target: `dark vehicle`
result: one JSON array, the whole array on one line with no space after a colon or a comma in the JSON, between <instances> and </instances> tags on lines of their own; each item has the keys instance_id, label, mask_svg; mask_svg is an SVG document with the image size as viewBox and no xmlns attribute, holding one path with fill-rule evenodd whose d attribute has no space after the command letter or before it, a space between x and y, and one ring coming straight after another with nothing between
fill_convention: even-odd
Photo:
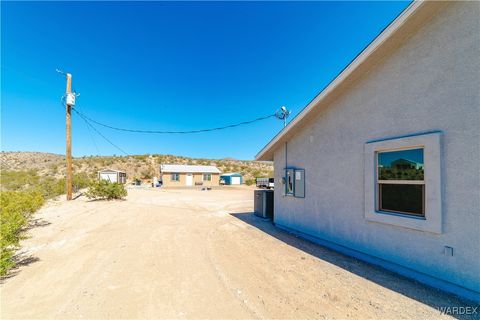
<instances>
[{"instance_id":1,"label":"dark vehicle","mask_svg":"<svg viewBox=\"0 0 480 320\"><path fill-rule=\"evenodd\" d=\"M274 187L274 178L257 178L256 181L256 185L258 188L273 189Z\"/></svg>"}]
</instances>

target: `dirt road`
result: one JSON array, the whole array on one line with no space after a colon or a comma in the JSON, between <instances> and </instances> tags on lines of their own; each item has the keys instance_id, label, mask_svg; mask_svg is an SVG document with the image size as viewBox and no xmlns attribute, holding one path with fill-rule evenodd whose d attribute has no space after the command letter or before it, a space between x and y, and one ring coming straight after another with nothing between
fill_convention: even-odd
<instances>
[{"instance_id":1,"label":"dirt road","mask_svg":"<svg viewBox=\"0 0 480 320\"><path fill-rule=\"evenodd\" d=\"M30 238L23 242L24 254L32 256L31 263L21 267L1 285L1 318L79 318L92 319L147 318L232 319L271 318L360 319L364 318L409 319L442 318L436 307L462 305L461 301L445 294L296 238L277 229L271 223L252 216L252 189L207 190L130 190L126 201L91 201L81 198L71 202L59 201L50 203L36 215L44 225L29 230Z\"/></svg>"}]
</instances>

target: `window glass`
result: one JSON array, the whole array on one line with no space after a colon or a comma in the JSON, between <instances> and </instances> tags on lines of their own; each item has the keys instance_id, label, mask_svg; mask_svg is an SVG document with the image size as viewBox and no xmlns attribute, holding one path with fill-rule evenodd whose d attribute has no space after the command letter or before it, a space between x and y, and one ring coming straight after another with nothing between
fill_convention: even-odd
<instances>
[{"instance_id":1,"label":"window glass","mask_svg":"<svg viewBox=\"0 0 480 320\"><path fill-rule=\"evenodd\" d=\"M172 173L171 176L171 180L173 181L177 181L181 180L179 178L179 173Z\"/></svg>"},{"instance_id":2,"label":"window glass","mask_svg":"<svg viewBox=\"0 0 480 320\"><path fill-rule=\"evenodd\" d=\"M409 149L411 150L406 150L386 152L382 152L378 153L378 180L424 180L424 164L423 149Z\"/></svg>"},{"instance_id":3,"label":"window glass","mask_svg":"<svg viewBox=\"0 0 480 320\"><path fill-rule=\"evenodd\" d=\"M379 184L379 209L382 211L386 211L413 214L423 216L424 191L425 185L396 184Z\"/></svg>"},{"instance_id":4,"label":"window glass","mask_svg":"<svg viewBox=\"0 0 480 320\"><path fill-rule=\"evenodd\" d=\"M424 153L422 148L394 151L378 152L377 157L377 210L391 212L424 216L425 212Z\"/></svg>"},{"instance_id":5,"label":"window glass","mask_svg":"<svg viewBox=\"0 0 480 320\"><path fill-rule=\"evenodd\" d=\"M207 173L209 174L203 174L203 180L206 181L211 181L211 174Z\"/></svg>"}]
</instances>

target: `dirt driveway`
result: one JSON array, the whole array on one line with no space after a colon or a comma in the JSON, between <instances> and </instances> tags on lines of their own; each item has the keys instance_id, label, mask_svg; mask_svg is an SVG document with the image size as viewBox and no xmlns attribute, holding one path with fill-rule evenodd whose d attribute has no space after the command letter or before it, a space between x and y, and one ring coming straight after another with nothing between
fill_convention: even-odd
<instances>
[{"instance_id":1,"label":"dirt driveway","mask_svg":"<svg viewBox=\"0 0 480 320\"><path fill-rule=\"evenodd\" d=\"M357 319L372 318L395 319L442 319L437 307L459 305L463 303L450 296L299 239L277 229L270 223L251 215L253 191L248 189L208 190L130 190L126 201L87 201L81 198L71 202L59 201L48 204L37 216L44 225L30 230L30 238L23 242L25 254L31 255L30 264L21 267L1 285L1 318L72 318L99 319L140 318L239 319L262 318Z\"/></svg>"}]
</instances>

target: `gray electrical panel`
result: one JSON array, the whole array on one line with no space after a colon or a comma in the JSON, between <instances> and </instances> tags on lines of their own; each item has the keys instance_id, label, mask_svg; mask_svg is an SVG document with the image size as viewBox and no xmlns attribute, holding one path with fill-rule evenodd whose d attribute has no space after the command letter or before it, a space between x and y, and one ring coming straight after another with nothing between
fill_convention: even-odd
<instances>
[{"instance_id":1,"label":"gray electrical panel","mask_svg":"<svg viewBox=\"0 0 480 320\"><path fill-rule=\"evenodd\" d=\"M273 219L274 190L254 190L254 214L263 218Z\"/></svg>"},{"instance_id":2,"label":"gray electrical panel","mask_svg":"<svg viewBox=\"0 0 480 320\"><path fill-rule=\"evenodd\" d=\"M305 170L303 169L297 169L295 170L294 183L294 193L295 197L304 198L305 196Z\"/></svg>"}]
</instances>

